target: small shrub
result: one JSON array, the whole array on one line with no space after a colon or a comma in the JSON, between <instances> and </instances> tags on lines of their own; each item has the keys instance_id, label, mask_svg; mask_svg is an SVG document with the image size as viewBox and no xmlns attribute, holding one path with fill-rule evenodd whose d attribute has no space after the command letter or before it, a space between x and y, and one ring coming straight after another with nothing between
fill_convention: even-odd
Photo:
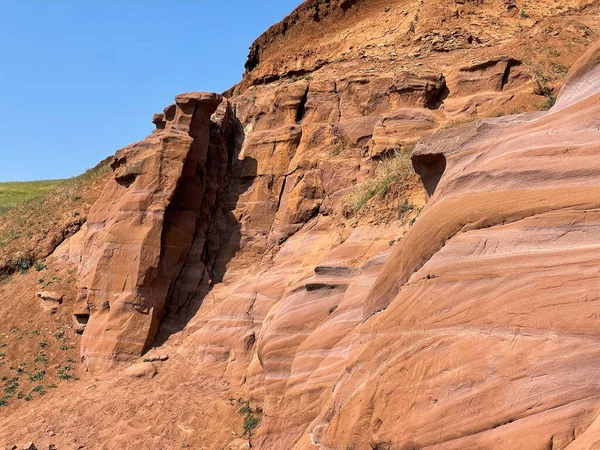
<instances>
[{"instance_id":1,"label":"small shrub","mask_svg":"<svg viewBox=\"0 0 600 450\"><path fill-rule=\"evenodd\" d=\"M19 381L18 377L15 377L11 379L11 380L4 388L4 392L11 395L16 391L19 386Z\"/></svg>"},{"instance_id":2,"label":"small shrub","mask_svg":"<svg viewBox=\"0 0 600 450\"><path fill-rule=\"evenodd\" d=\"M73 376L63 369L59 369L58 374L59 379L64 380L68 380L72 378L73 378Z\"/></svg>"},{"instance_id":3,"label":"small shrub","mask_svg":"<svg viewBox=\"0 0 600 450\"><path fill-rule=\"evenodd\" d=\"M258 427L260 423L260 419L259 419L253 415L254 413L250 405L250 400L245 401L241 398L238 399L238 404L242 404L242 407L238 410L238 414L244 417L243 427L244 431L243 436L251 436L254 429Z\"/></svg>"},{"instance_id":4,"label":"small shrub","mask_svg":"<svg viewBox=\"0 0 600 450\"><path fill-rule=\"evenodd\" d=\"M34 265L35 270L38 271L38 272L43 270L46 269L47 266L45 264L38 262L37 261Z\"/></svg>"},{"instance_id":5,"label":"small shrub","mask_svg":"<svg viewBox=\"0 0 600 450\"><path fill-rule=\"evenodd\" d=\"M26 273L32 266L32 263L29 259L25 258L19 258L15 263L17 270L22 274Z\"/></svg>"},{"instance_id":6,"label":"small shrub","mask_svg":"<svg viewBox=\"0 0 600 450\"><path fill-rule=\"evenodd\" d=\"M44 379L45 375L45 373L44 369L33 374L29 376L30 381L40 381Z\"/></svg>"},{"instance_id":7,"label":"small shrub","mask_svg":"<svg viewBox=\"0 0 600 450\"><path fill-rule=\"evenodd\" d=\"M328 311L329 315L330 315L334 312L335 312L339 305L335 305L331 307L330 307Z\"/></svg>"},{"instance_id":8,"label":"small shrub","mask_svg":"<svg viewBox=\"0 0 600 450\"><path fill-rule=\"evenodd\" d=\"M40 395L44 395L46 392L43 387L44 386L39 385L37 386L35 386L32 390L32 392L35 392L39 394Z\"/></svg>"},{"instance_id":9,"label":"small shrub","mask_svg":"<svg viewBox=\"0 0 600 450\"><path fill-rule=\"evenodd\" d=\"M549 96L548 96L542 107L544 110L548 110L552 108L555 105L557 98L555 95L551 95Z\"/></svg>"},{"instance_id":10,"label":"small shrub","mask_svg":"<svg viewBox=\"0 0 600 450\"><path fill-rule=\"evenodd\" d=\"M34 360L34 362L39 363L46 365L48 364L48 360L47 356L43 353L40 353Z\"/></svg>"},{"instance_id":11,"label":"small shrub","mask_svg":"<svg viewBox=\"0 0 600 450\"><path fill-rule=\"evenodd\" d=\"M553 90L549 85L549 81L546 75L537 67L534 71L535 75L534 80L536 84L536 88L535 93L542 96L546 97L546 100L542 107L545 111L549 109L555 104L557 99L554 94Z\"/></svg>"},{"instance_id":12,"label":"small shrub","mask_svg":"<svg viewBox=\"0 0 600 450\"><path fill-rule=\"evenodd\" d=\"M260 419L257 418L251 415L247 415L244 419L243 426L244 432L244 436L246 435L251 436L253 430L258 427L260 423Z\"/></svg>"}]
</instances>

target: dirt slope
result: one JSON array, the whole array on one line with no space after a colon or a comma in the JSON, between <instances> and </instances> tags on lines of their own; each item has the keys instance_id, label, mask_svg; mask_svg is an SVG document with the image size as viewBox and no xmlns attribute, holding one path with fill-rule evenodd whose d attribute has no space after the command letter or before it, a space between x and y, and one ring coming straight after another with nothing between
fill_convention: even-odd
<instances>
[{"instance_id":1,"label":"dirt slope","mask_svg":"<svg viewBox=\"0 0 600 450\"><path fill-rule=\"evenodd\" d=\"M600 28L598 1L307 1L281 23L271 28L253 44L242 82L223 95L187 93L152 119L158 129L149 138L119 151L111 163L111 176L81 231L65 241L46 262L62 281L52 288L65 297L54 316L43 312L34 296L35 273L19 275L0 293L12 326L23 330L31 320L48 332L67 330L70 345L82 334L76 377L27 402L11 395L0 419L0 442L9 445L34 440L40 448L54 442L60 448L158 448L367 449L594 448L598 412L596 314L598 199L595 155L598 150L599 46L589 51L574 68L555 105L548 112L512 113L551 108L568 69L590 47ZM412 148L412 163L422 182L406 169ZM68 284L60 274L74 275Z\"/></svg>"}]
</instances>

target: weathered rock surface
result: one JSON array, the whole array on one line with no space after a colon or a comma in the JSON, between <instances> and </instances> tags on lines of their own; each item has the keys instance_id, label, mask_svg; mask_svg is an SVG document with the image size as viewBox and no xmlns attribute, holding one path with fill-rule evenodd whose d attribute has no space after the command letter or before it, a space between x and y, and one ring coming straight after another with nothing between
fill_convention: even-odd
<instances>
[{"instance_id":1,"label":"weathered rock surface","mask_svg":"<svg viewBox=\"0 0 600 450\"><path fill-rule=\"evenodd\" d=\"M135 364L126 370L126 375L133 378L152 378L157 373L156 368L151 362L143 362L141 363Z\"/></svg>"},{"instance_id":2,"label":"weathered rock surface","mask_svg":"<svg viewBox=\"0 0 600 450\"><path fill-rule=\"evenodd\" d=\"M327 448L473 448L564 448L592 423L600 411L596 374L598 370L597 281L597 240L600 221L595 156L600 149L600 132L594 120L600 111L600 91L587 91L578 80L596 78L600 72L599 45L585 57L565 86L558 105L548 112L483 121L428 137L419 143L412 156L427 180L429 169L439 178L438 158L445 158L445 168L422 215L388 259L366 297L359 326L335 346L347 351L332 392L324 387L323 379L339 359L333 351L316 366L330 369L322 375L314 371L307 384L281 402L294 408L293 397L310 404L317 399L326 406L308 427L312 440Z\"/></svg>"},{"instance_id":3,"label":"weathered rock surface","mask_svg":"<svg viewBox=\"0 0 600 450\"><path fill-rule=\"evenodd\" d=\"M598 156L599 57L597 48L576 64L554 108L545 113L507 114L540 108L563 83L559 75L582 53L600 27L598 1L531 2L467 1L310 0L258 39L252 48L243 82L224 95L186 94L152 118L157 130L145 140L118 152L113 162L113 176L82 230L55 251L56 264L78 263L76 329L83 332L81 350L91 374L40 404L0 420L0 435L15 436L10 442L26 442L46 419L58 427L54 442L70 446L75 440L105 448L249 448L274 449L594 449L599 438L597 314ZM358 216L348 219L343 205L346 195L372 179L388 158L411 149L418 142L411 158L425 190L409 179L392 195L376 195ZM248 399L260 425L245 437L239 407ZM93 364L137 359L136 364L117 366L97 380ZM456 124L485 116L498 116L453 129Z\"/></svg>"},{"instance_id":4,"label":"weathered rock surface","mask_svg":"<svg viewBox=\"0 0 600 450\"><path fill-rule=\"evenodd\" d=\"M41 300L41 307L46 311L56 311L57 307L62 304L63 299L63 295L59 293L50 291L41 291L36 294Z\"/></svg>"},{"instance_id":5,"label":"weathered rock surface","mask_svg":"<svg viewBox=\"0 0 600 450\"><path fill-rule=\"evenodd\" d=\"M155 336L167 304L168 293L172 290L191 247L197 221L207 189L207 161L220 160L213 155L208 155L211 123L210 118L223 99L217 94L192 93L177 96L173 117L163 127L143 141L120 150L111 164L114 176L89 214L80 267L77 278L78 295L75 314L77 326L85 326L82 342L82 356L100 359L118 358L141 354ZM181 190L198 187L188 208L179 204Z\"/></svg>"},{"instance_id":6,"label":"weathered rock surface","mask_svg":"<svg viewBox=\"0 0 600 450\"><path fill-rule=\"evenodd\" d=\"M600 132L594 118L600 111L600 92L588 89L600 71L597 46L577 65L555 108L548 112L490 119L432 135L418 144L412 160L430 197L427 208L390 256L389 237L401 235L403 229L370 230L371 237L357 230L348 238L333 235L323 218L289 238L274 258L254 275L230 274L208 296L215 306L199 313L189 328L198 328L179 352L201 370L245 381L253 402L264 410L256 445L260 448L470 448L500 447L529 449L564 448L591 424L600 411L596 376L598 350L595 324L597 271L598 193L594 156L600 149ZM314 267L312 276L300 268ZM250 312L256 322L246 326Z\"/></svg>"}]
</instances>

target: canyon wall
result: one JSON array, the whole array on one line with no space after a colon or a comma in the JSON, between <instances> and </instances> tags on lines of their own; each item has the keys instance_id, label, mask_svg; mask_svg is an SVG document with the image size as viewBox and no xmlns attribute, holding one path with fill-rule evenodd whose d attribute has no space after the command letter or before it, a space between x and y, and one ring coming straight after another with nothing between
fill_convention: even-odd
<instances>
[{"instance_id":1,"label":"canyon wall","mask_svg":"<svg viewBox=\"0 0 600 450\"><path fill-rule=\"evenodd\" d=\"M591 44L600 28L600 2L589 0L522 2L500 0L472 1L310 0L260 37L252 46L242 82L222 95L189 92L152 119L158 129L144 140L118 151L111 164L112 176L81 232L72 239L67 260L79 262L74 322L81 334L81 356L90 373L117 374L119 382L86 395L86 403L118 405L120 435L99 434L114 449L132 432L138 445L149 445L143 432L127 422L128 410L151 410L168 394L204 437L195 440L184 417L179 425L186 440L174 436L174 427L155 416L153 446L195 443L200 448L325 449L460 449L503 448L530 450L594 448L599 410L597 311L599 204L597 154L600 149L600 47ZM225 409L246 398L261 425L250 434L234 437L224 424L237 414ZM135 362L152 376L131 382L123 361ZM387 179L381 175L392 162L410 168ZM159 354L170 355L160 366L139 359ZM65 411L79 411L85 406L61 404ZM145 396L131 398L132 386ZM357 203L353 198L362 191L368 195ZM161 442L160 429L171 437Z\"/></svg>"}]
</instances>

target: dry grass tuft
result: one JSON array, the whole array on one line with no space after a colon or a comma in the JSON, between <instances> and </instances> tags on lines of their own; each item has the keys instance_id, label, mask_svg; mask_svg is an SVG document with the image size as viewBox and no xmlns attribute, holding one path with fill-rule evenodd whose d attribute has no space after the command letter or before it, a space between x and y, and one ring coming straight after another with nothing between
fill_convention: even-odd
<instances>
[{"instance_id":1,"label":"dry grass tuft","mask_svg":"<svg viewBox=\"0 0 600 450\"><path fill-rule=\"evenodd\" d=\"M372 199L378 197L385 198L394 186L409 179L414 173L410 157L412 149L408 149L396 153L389 157L381 160L376 170L374 177L350 190L342 200L344 215L349 218L357 215L364 206Z\"/></svg>"}]
</instances>

